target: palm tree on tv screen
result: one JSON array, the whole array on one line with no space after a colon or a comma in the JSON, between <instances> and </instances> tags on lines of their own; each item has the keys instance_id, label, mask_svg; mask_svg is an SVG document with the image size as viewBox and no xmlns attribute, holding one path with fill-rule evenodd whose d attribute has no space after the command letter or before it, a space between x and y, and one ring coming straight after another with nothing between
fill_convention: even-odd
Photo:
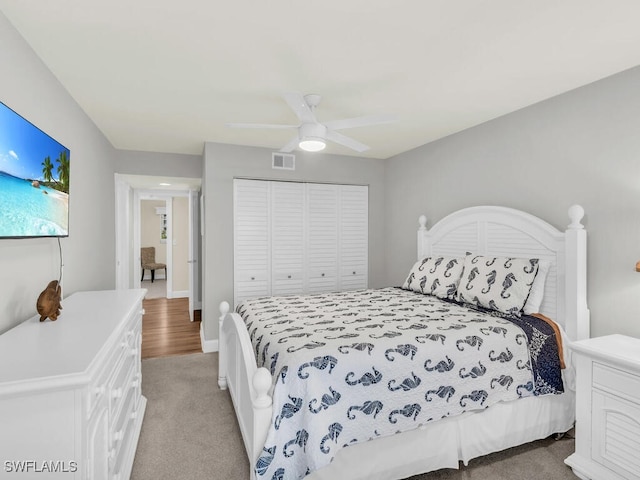
<instances>
[{"instance_id":1,"label":"palm tree on tv screen","mask_svg":"<svg viewBox=\"0 0 640 480\"><path fill-rule=\"evenodd\" d=\"M58 164L56 170L58 175L58 179L53 178L53 170L54 166L49 156L46 157L42 163L42 167L43 178L47 186L68 194L69 188L69 176L70 164L67 152L63 150L56 160Z\"/></svg>"},{"instance_id":2,"label":"palm tree on tv screen","mask_svg":"<svg viewBox=\"0 0 640 480\"><path fill-rule=\"evenodd\" d=\"M63 150L60 154L57 160L58 162L57 172L59 177L59 181L60 185L59 189L67 194L69 190L69 176L70 164L67 152Z\"/></svg>"},{"instance_id":3,"label":"palm tree on tv screen","mask_svg":"<svg viewBox=\"0 0 640 480\"><path fill-rule=\"evenodd\" d=\"M53 165L51 161L49 156L47 156L42 163L43 169L42 168L43 177L46 182L51 182L52 180L52 171L54 166Z\"/></svg>"}]
</instances>

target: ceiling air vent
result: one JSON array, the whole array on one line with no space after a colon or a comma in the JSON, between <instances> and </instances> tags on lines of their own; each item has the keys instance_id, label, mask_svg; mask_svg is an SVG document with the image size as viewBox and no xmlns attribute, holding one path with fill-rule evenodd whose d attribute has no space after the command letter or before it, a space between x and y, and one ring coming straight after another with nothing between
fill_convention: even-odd
<instances>
[{"instance_id":1,"label":"ceiling air vent","mask_svg":"<svg viewBox=\"0 0 640 480\"><path fill-rule=\"evenodd\" d=\"M272 154L272 168L274 169L295 170L295 154L278 153L274 152Z\"/></svg>"}]
</instances>

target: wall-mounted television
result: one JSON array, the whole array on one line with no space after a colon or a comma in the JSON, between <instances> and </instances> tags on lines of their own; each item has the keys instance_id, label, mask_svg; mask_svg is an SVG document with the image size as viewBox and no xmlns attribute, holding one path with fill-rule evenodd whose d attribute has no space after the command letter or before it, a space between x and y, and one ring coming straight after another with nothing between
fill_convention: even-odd
<instances>
[{"instance_id":1,"label":"wall-mounted television","mask_svg":"<svg viewBox=\"0 0 640 480\"><path fill-rule=\"evenodd\" d=\"M65 237L69 235L69 192L70 150L64 146L0 101L0 238L49 237Z\"/></svg>"}]
</instances>

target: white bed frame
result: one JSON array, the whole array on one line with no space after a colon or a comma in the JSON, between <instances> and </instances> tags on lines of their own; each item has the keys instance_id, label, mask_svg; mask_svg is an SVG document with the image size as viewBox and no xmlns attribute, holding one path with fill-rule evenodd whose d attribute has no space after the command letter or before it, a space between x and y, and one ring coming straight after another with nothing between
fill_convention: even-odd
<instances>
[{"instance_id":1,"label":"white bed frame","mask_svg":"<svg viewBox=\"0 0 640 480\"><path fill-rule=\"evenodd\" d=\"M487 409L437 421L418 429L350 446L339 451L331 464L305 477L311 480L334 479L398 479L443 468L458 468L460 460L466 463L471 459L569 430L574 422L574 392L568 389L564 394L529 398L495 405ZM552 318L563 327L570 342L589 337L589 312L586 300L586 232L581 222L585 212L582 207L575 205L569 209L570 224L564 233L537 217L521 211L503 207L472 207L450 214L428 230L426 217L420 216L418 235L418 259L437 254L464 256L467 251L485 255L544 258L551 262L540 312ZM251 480L255 479L254 465L261 452L272 420L271 375L266 368L258 368L248 332L240 315L231 312L227 301L220 304L219 355L219 387L230 391L250 464Z\"/></svg>"}]
</instances>

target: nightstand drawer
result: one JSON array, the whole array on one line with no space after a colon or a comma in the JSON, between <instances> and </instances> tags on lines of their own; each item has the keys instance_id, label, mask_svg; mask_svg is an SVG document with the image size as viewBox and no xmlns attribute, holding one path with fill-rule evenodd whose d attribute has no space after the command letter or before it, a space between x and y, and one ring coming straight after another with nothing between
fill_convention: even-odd
<instances>
[{"instance_id":1,"label":"nightstand drawer","mask_svg":"<svg viewBox=\"0 0 640 480\"><path fill-rule=\"evenodd\" d=\"M603 390L622 397L639 405L640 405L640 378L636 375L632 375L622 370L605 365L597 362L593 362L592 379L593 387Z\"/></svg>"},{"instance_id":2,"label":"nightstand drawer","mask_svg":"<svg viewBox=\"0 0 640 480\"><path fill-rule=\"evenodd\" d=\"M591 455L593 460L599 463L627 480L640 480L640 459L638 455L640 447L640 405L626 401L618 397L594 390L592 401L592 436Z\"/></svg>"}]
</instances>

